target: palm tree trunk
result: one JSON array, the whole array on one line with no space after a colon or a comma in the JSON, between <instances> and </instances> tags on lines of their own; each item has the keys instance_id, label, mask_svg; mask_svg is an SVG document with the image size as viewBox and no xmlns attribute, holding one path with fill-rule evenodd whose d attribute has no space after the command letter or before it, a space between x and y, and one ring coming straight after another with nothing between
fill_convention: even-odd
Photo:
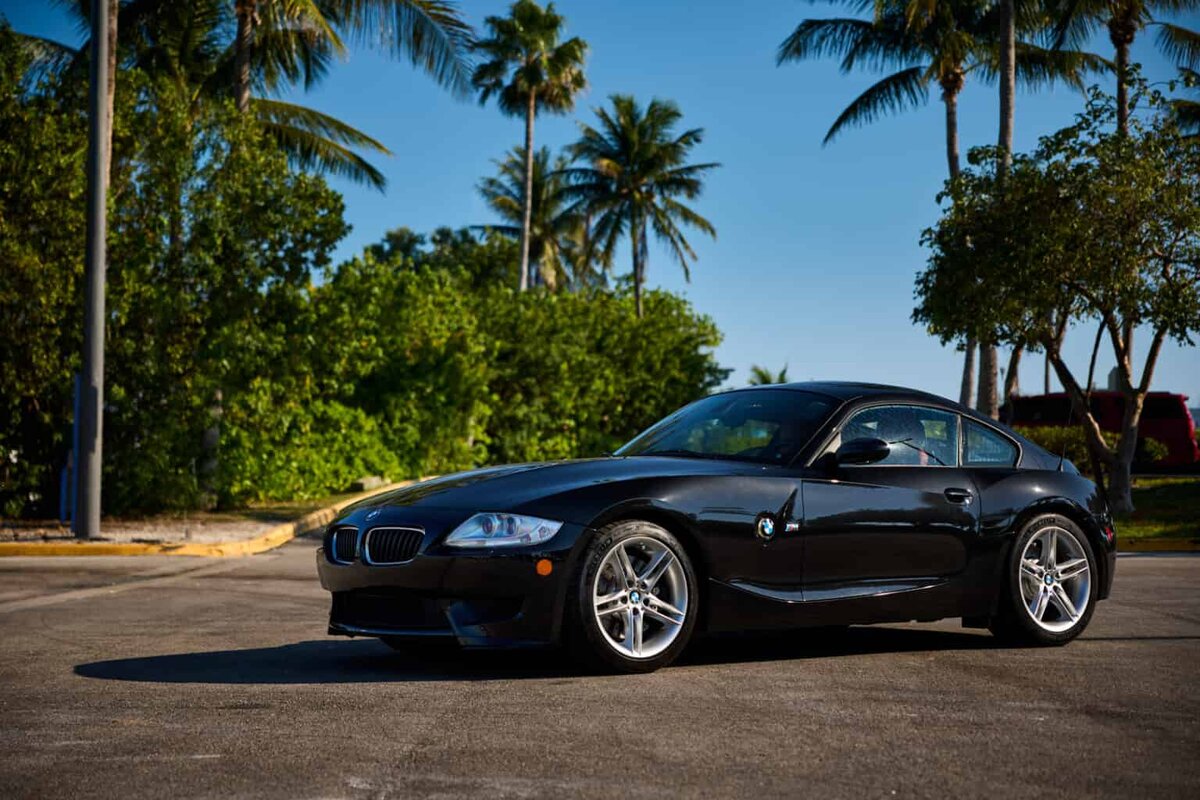
<instances>
[{"instance_id":1,"label":"palm tree trunk","mask_svg":"<svg viewBox=\"0 0 1200 800\"><path fill-rule=\"evenodd\" d=\"M531 91L528 100L525 123L525 169L523 199L523 220L521 238L520 282L518 287L524 292L529 286L529 257L532 213L534 124L536 109L536 93Z\"/></svg>"},{"instance_id":2,"label":"palm tree trunk","mask_svg":"<svg viewBox=\"0 0 1200 800\"><path fill-rule=\"evenodd\" d=\"M1111 18L1108 24L1110 39L1116 52L1117 131L1119 136L1124 137L1128 135L1129 100L1128 98L1129 60L1130 49L1136 34L1137 22L1130 9L1126 9L1118 16ZM1133 326L1131 321L1127 321L1123 329L1126 345L1132 353Z\"/></svg>"},{"instance_id":3,"label":"palm tree trunk","mask_svg":"<svg viewBox=\"0 0 1200 800\"><path fill-rule=\"evenodd\" d=\"M945 113L947 160L950 179L955 180L960 174L960 159L957 117L958 103L958 96L962 86L962 73L956 73L942 82ZM975 361L977 342L973 336L968 338L964 356L960 395L960 404L971 407L973 399L973 386L975 379Z\"/></svg>"},{"instance_id":4,"label":"palm tree trunk","mask_svg":"<svg viewBox=\"0 0 1200 800\"><path fill-rule=\"evenodd\" d=\"M250 96L250 61L254 20L256 13L257 0L235 0L235 13L237 20L237 29L235 43L235 82L234 89L237 111L244 113L249 110Z\"/></svg>"},{"instance_id":5,"label":"palm tree trunk","mask_svg":"<svg viewBox=\"0 0 1200 800\"><path fill-rule=\"evenodd\" d=\"M108 139L105 144L103 156L104 161L103 172L106 190L111 183L112 131L114 119L114 105L117 65L118 60L117 55L118 23L119 0L108 0L108 23L107 38L108 42L106 99L108 128Z\"/></svg>"},{"instance_id":6,"label":"palm tree trunk","mask_svg":"<svg viewBox=\"0 0 1200 800\"><path fill-rule=\"evenodd\" d=\"M980 348L978 389L976 407L978 411L995 419L999 417L998 388L998 354L996 345L987 343L981 343Z\"/></svg>"},{"instance_id":7,"label":"palm tree trunk","mask_svg":"<svg viewBox=\"0 0 1200 800\"><path fill-rule=\"evenodd\" d=\"M1110 38L1116 52L1117 131L1122 137L1128 134L1129 103L1128 98L1128 76L1130 48L1134 39L1136 28L1124 14L1113 18L1108 23Z\"/></svg>"},{"instance_id":8,"label":"palm tree trunk","mask_svg":"<svg viewBox=\"0 0 1200 800\"><path fill-rule=\"evenodd\" d=\"M1019 367L1023 352L1024 347L1014 347L1011 352L1004 383L1004 403L1011 403L1012 399L1020 393L1019 374Z\"/></svg>"},{"instance_id":9,"label":"palm tree trunk","mask_svg":"<svg viewBox=\"0 0 1200 800\"><path fill-rule=\"evenodd\" d=\"M1007 177L1012 159L1015 95L1015 25L1014 0L1001 0L1000 7L1002 29L1000 47L1000 113L998 145L1000 150L1000 159L997 165L997 174L1001 183ZM993 418L999 417L998 379L998 352L995 344L988 342L980 345L980 370L977 401L977 407L979 411Z\"/></svg>"},{"instance_id":10,"label":"palm tree trunk","mask_svg":"<svg viewBox=\"0 0 1200 800\"><path fill-rule=\"evenodd\" d=\"M631 241L633 266L634 289L636 313L637 318L641 319L644 313L643 306L642 289L644 269L642 240L644 236L643 224L640 217L635 216L631 229Z\"/></svg>"},{"instance_id":11,"label":"palm tree trunk","mask_svg":"<svg viewBox=\"0 0 1200 800\"><path fill-rule=\"evenodd\" d=\"M1014 0L1002 0L1000 6L1002 23L1002 38L1000 44L1000 112L998 145L1001 151L1001 157L998 167L998 175L1002 181L1008 175L1012 160L1015 93L1015 25Z\"/></svg>"},{"instance_id":12,"label":"palm tree trunk","mask_svg":"<svg viewBox=\"0 0 1200 800\"><path fill-rule=\"evenodd\" d=\"M964 357L960 391L960 402L963 406L972 407L974 398L975 364L978 342L972 335L967 341Z\"/></svg>"},{"instance_id":13,"label":"palm tree trunk","mask_svg":"<svg viewBox=\"0 0 1200 800\"><path fill-rule=\"evenodd\" d=\"M958 178L960 171L960 161L958 127L957 121L958 101L958 94L961 89L961 75L958 86L943 83L943 100L945 107L946 140L948 169L951 180Z\"/></svg>"}]
</instances>

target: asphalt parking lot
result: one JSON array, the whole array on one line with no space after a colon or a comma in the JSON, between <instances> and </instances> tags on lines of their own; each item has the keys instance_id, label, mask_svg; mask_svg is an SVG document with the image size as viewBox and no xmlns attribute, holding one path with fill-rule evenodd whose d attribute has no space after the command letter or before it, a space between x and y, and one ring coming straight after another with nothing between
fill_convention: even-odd
<instances>
[{"instance_id":1,"label":"asphalt parking lot","mask_svg":"<svg viewBox=\"0 0 1200 800\"><path fill-rule=\"evenodd\" d=\"M700 643L677 666L648 676L589 676L549 654L425 651L397 655L377 642L326 637L327 599L315 580L311 541L299 541L268 554L245 559L131 558L3 559L0 570L0 797L204 797L579 796L621 798L692 796L822 797L901 796L1200 796L1200 557L1129 557L1120 559L1114 598L1102 604L1084 637L1064 649L996 649L987 633L959 629L957 623L854 629L834 639L804 635Z\"/></svg>"}]
</instances>

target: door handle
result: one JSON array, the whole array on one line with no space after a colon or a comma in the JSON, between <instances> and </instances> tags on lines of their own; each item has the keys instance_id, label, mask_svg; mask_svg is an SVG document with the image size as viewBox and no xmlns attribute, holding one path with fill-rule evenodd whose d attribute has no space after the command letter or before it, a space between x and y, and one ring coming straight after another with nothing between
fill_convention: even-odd
<instances>
[{"instance_id":1,"label":"door handle","mask_svg":"<svg viewBox=\"0 0 1200 800\"><path fill-rule=\"evenodd\" d=\"M972 498L972 493L968 490L960 488L952 488L945 489L944 494L948 502L959 504L969 504Z\"/></svg>"}]
</instances>

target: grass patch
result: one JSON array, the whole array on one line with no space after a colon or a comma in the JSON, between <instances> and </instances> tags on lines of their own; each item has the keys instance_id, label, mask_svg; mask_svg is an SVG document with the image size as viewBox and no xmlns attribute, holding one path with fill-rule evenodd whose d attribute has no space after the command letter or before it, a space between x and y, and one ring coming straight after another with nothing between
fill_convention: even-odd
<instances>
[{"instance_id":1,"label":"grass patch","mask_svg":"<svg viewBox=\"0 0 1200 800\"><path fill-rule=\"evenodd\" d=\"M1116 528L1119 539L1174 538L1200 537L1200 476L1190 477L1136 477L1132 491L1135 510L1132 514L1116 515Z\"/></svg>"}]
</instances>

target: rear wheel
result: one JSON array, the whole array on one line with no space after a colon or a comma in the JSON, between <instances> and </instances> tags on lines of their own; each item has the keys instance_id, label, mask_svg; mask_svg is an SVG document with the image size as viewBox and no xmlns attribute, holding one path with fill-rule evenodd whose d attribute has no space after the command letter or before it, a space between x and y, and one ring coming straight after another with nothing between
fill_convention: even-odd
<instances>
[{"instance_id":1,"label":"rear wheel","mask_svg":"<svg viewBox=\"0 0 1200 800\"><path fill-rule=\"evenodd\" d=\"M1066 644L1085 629L1094 611L1097 589L1095 556L1085 535L1075 523L1059 515L1044 515L1030 521L1016 539L1007 567L1007 584L999 615L991 621L990 629L999 637L1016 644L1043 645Z\"/></svg>"},{"instance_id":2,"label":"rear wheel","mask_svg":"<svg viewBox=\"0 0 1200 800\"><path fill-rule=\"evenodd\" d=\"M623 521L603 528L593 540L575 578L566 634L575 654L591 664L626 672L649 672L673 662L686 646L696 621L698 601L695 573L681 543L662 527L643 521Z\"/></svg>"}]
</instances>

